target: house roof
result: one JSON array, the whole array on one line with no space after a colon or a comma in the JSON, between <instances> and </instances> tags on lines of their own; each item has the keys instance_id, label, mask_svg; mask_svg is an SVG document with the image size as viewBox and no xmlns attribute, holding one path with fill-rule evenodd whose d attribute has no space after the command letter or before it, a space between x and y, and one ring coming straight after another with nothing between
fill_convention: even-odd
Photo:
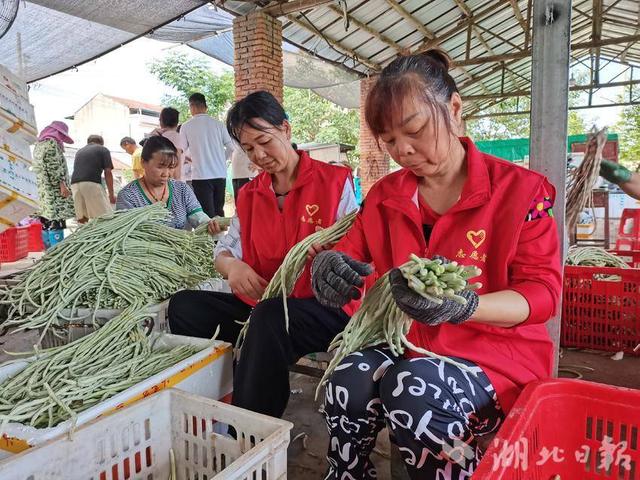
<instances>
[{"instance_id":1,"label":"house roof","mask_svg":"<svg viewBox=\"0 0 640 480\"><path fill-rule=\"evenodd\" d=\"M151 104L135 100L118 97L103 94L103 96L123 105L124 105L131 109L142 109L160 113L163 107L158 105Z\"/></svg>"}]
</instances>

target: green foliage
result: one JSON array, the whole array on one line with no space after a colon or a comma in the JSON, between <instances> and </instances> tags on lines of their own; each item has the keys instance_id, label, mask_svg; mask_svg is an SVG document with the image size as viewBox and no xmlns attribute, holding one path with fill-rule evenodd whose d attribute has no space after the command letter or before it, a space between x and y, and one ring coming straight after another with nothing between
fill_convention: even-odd
<instances>
[{"instance_id":1,"label":"green foliage","mask_svg":"<svg viewBox=\"0 0 640 480\"><path fill-rule=\"evenodd\" d=\"M171 53L162 59L153 61L149 66L149 71L162 82L177 91L177 95L167 95L163 100L164 105L171 106L179 110L181 123L190 117L187 98L191 93L198 92L203 93L207 99L210 114L221 119L234 101L234 74L228 71L218 76L211 71L206 60L195 57ZM300 143L314 142L327 143L342 143L357 145L359 136L359 111L344 109L317 95L310 90L284 87L284 106L289 116L293 130L293 141Z\"/></svg>"},{"instance_id":2,"label":"green foliage","mask_svg":"<svg viewBox=\"0 0 640 480\"><path fill-rule=\"evenodd\" d=\"M357 146L359 134L359 116L357 111L342 108L319 96L310 90L284 87L284 106L291 121L293 141L300 143L316 142L323 143L344 143Z\"/></svg>"},{"instance_id":3,"label":"green foliage","mask_svg":"<svg viewBox=\"0 0 640 480\"><path fill-rule=\"evenodd\" d=\"M177 95L166 95L163 99L163 105L172 106L180 111L180 121L183 122L189 118L188 97L193 93L198 92L203 94L207 100L209 114L221 120L234 99L234 80L232 72L227 72L217 75L212 72L206 60L192 56L182 55L172 51L164 58L155 60L148 65L149 71L165 84L177 91Z\"/></svg>"},{"instance_id":4,"label":"green foliage","mask_svg":"<svg viewBox=\"0 0 640 480\"><path fill-rule=\"evenodd\" d=\"M624 108L621 114L619 122L616 124L615 129L619 136L620 162L635 170L640 166L640 105L632 105Z\"/></svg>"},{"instance_id":5,"label":"green foliage","mask_svg":"<svg viewBox=\"0 0 640 480\"><path fill-rule=\"evenodd\" d=\"M475 141L493 140L528 137L530 122L529 115L514 115L510 116L502 116L490 117L467 121L467 134ZM520 110L529 110L529 98L510 98L478 113L483 114L498 114Z\"/></svg>"}]
</instances>

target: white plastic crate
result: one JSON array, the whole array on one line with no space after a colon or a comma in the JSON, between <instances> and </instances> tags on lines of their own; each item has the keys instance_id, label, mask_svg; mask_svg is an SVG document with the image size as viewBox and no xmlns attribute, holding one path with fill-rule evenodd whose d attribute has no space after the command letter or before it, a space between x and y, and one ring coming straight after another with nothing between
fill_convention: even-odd
<instances>
[{"instance_id":1,"label":"white plastic crate","mask_svg":"<svg viewBox=\"0 0 640 480\"><path fill-rule=\"evenodd\" d=\"M76 424L76 428L104 415L120 409L130 404L164 389L174 387L212 399L227 399L232 391L232 347L229 343L204 339L160 333L152 333L151 338L156 341L155 347L174 347L187 344L200 346L204 349L190 357L134 386L78 414ZM68 433L72 425L71 419L51 428L35 428L16 423L10 423L0 428L0 462L6 457ZM0 383L16 374L27 366L29 359L0 367ZM0 479L6 479L0 474Z\"/></svg>"},{"instance_id":2,"label":"white plastic crate","mask_svg":"<svg viewBox=\"0 0 640 480\"><path fill-rule=\"evenodd\" d=\"M178 480L284 480L287 473L287 449L291 429L293 425L289 422L255 413L226 404L173 389L169 389L114 414L91 423L75 432L71 438L63 437L13 457L0 465L0 478L8 480L167 480L170 472L170 449L174 451ZM227 425L231 425L237 433L236 439L227 434Z\"/></svg>"},{"instance_id":3,"label":"white plastic crate","mask_svg":"<svg viewBox=\"0 0 640 480\"><path fill-rule=\"evenodd\" d=\"M82 308L75 311L73 317L71 315L71 310L62 310L62 316L58 318L59 324L49 328L45 334L42 341L42 348L49 348L64 345L89 334L96 330L92 320L93 310L86 308ZM152 331L169 333L168 314L168 308L169 300L164 301L147 307L146 311L153 315L148 325ZM96 323L101 326L121 313L121 309L98 309L95 313ZM75 320L66 320L72 318Z\"/></svg>"}]
</instances>

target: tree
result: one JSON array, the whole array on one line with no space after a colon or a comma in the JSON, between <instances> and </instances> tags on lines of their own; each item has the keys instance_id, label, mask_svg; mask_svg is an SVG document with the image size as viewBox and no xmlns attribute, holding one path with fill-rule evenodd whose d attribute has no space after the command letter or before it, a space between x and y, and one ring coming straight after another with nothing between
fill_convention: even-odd
<instances>
[{"instance_id":1,"label":"tree","mask_svg":"<svg viewBox=\"0 0 640 480\"><path fill-rule=\"evenodd\" d=\"M620 117L620 119L616 125L616 130L619 135L619 141L620 161L635 170L640 164L640 105L632 105L624 108Z\"/></svg>"},{"instance_id":2,"label":"tree","mask_svg":"<svg viewBox=\"0 0 640 480\"><path fill-rule=\"evenodd\" d=\"M212 116L222 119L224 115L234 100L234 80L232 72L227 72L217 75L212 72L206 60L192 56L179 54L172 52L163 58L155 60L148 65L150 72L166 85L177 91L177 95L164 95L163 104L177 109L180 113L180 121L183 122L189 118L188 98L192 93L199 92L203 94L207 100L208 112Z\"/></svg>"},{"instance_id":3,"label":"tree","mask_svg":"<svg viewBox=\"0 0 640 480\"><path fill-rule=\"evenodd\" d=\"M467 121L467 134L475 141L508 139L513 138L524 138L529 136L529 130L530 120L528 115L512 115L510 116L503 116L489 117ZM519 110L529 110L529 98L509 98L481 112L483 114L499 114Z\"/></svg>"},{"instance_id":4,"label":"tree","mask_svg":"<svg viewBox=\"0 0 640 480\"><path fill-rule=\"evenodd\" d=\"M228 72L218 75L214 74L205 60L191 56L170 53L165 58L151 62L148 69L162 82L177 91L177 95L166 95L163 99L163 104L179 109L182 122L190 117L187 98L191 93L199 92L204 94L208 102L209 114L222 119L234 100L234 80L232 72ZM284 107L290 119L293 131L293 141L300 143L312 142L331 143L345 143L357 146L359 134L359 117L357 111L342 108L319 96L310 90L284 87Z\"/></svg>"},{"instance_id":5,"label":"tree","mask_svg":"<svg viewBox=\"0 0 640 480\"><path fill-rule=\"evenodd\" d=\"M359 115L357 111L342 108L319 96L310 90L285 87L284 92L284 105L291 122L293 132L293 141L301 143L311 142L330 143L344 143L357 146L359 135Z\"/></svg>"}]
</instances>

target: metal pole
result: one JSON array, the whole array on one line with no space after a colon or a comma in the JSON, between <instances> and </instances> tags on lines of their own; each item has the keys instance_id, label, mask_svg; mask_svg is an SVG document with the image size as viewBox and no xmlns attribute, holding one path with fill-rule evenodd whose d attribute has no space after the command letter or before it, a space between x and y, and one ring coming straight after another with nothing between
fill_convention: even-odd
<instances>
[{"instance_id":1,"label":"metal pole","mask_svg":"<svg viewBox=\"0 0 640 480\"><path fill-rule=\"evenodd\" d=\"M556 197L553 210L558 226L562 262L564 263L568 241L565 225L565 194L567 151L567 135L570 47L571 13L571 0L533 0L532 88L530 154L530 168L546 175L556 188ZM554 374L557 374L557 364L560 336L561 305L556 316L547 325L556 350Z\"/></svg>"}]
</instances>

